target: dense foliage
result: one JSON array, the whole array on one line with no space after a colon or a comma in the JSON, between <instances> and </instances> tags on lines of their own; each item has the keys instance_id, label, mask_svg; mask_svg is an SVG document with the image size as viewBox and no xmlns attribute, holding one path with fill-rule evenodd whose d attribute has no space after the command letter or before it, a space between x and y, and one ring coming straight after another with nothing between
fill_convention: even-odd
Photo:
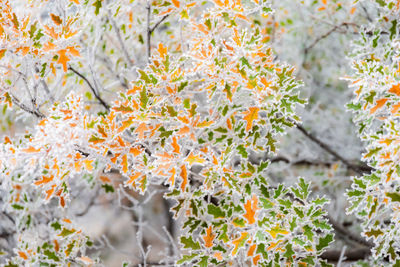
<instances>
[{"instance_id":1,"label":"dense foliage","mask_svg":"<svg viewBox=\"0 0 400 267\"><path fill-rule=\"evenodd\" d=\"M399 136L398 115L400 110L399 1L360 2L312 1L213 0L207 1L151 0L17 0L0 0L0 80L3 138L0 148L0 235L8 244L0 246L0 263L9 266L43 266L108 265L105 250L118 251L104 235L99 238L88 233L84 220L97 201L102 202L98 217L109 206L130 212L135 234L135 253L122 265L211 266L239 265L282 266L329 266L328 261L342 261L353 256L342 242L357 243L364 253L352 259L360 264L400 265L398 232L400 195L398 182L400 174L398 164ZM358 142L353 150L345 142L341 148L332 137L322 141L301 124L300 115L307 121L331 128L341 124L351 134L354 126L348 121L329 120L339 107L355 120L361 140L366 143L366 152L361 156L362 147ZM151 201L163 202L165 225L153 233L165 243L158 261L151 258L146 221L157 220L146 205ZM330 155L328 163L311 148L311 152L318 160L281 156L294 150L298 157L307 154L306 144L297 144L293 135L304 136ZM333 95L347 89L340 78L348 80L356 96L326 97L335 88ZM346 207L354 222L356 229L348 229L340 223ZM314 30L319 34L304 47L300 48L300 39ZM336 32L343 35L322 48L317 45ZM349 155L361 158L366 164L348 161ZM311 12L314 22L298 15L302 12ZM305 88L324 87L315 93ZM330 256L337 247L339 251L337 258ZM352 115L344 110L345 101ZM301 59L296 54L296 49L301 49ZM338 177L350 183L339 182Z\"/></svg>"}]
</instances>

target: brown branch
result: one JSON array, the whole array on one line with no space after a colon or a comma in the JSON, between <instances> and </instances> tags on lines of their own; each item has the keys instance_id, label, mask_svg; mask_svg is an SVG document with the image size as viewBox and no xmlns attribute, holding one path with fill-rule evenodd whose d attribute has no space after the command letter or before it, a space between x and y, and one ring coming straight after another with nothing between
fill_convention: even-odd
<instances>
[{"instance_id":1,"label":"brown branch","mask_svg":"<svg viewBox=\"0 0 400 267\"><path fill-rule=\"evenodd\" d=\"M329 221L329 222L335 230L337 232L348 238L348 239L364 246L368 248L369 249L373 247L375 245L371 242L366 240L360 236L355 234L351 232L330 216L327 216L327 218Z\"/></svg>"},{"instance_id":2,"label":"brown branch","mask_svg":"<svg viewBox=\"0 0 400 267\"><path fill-rule=\"evenodd\" d=\"M344 256L345 260L348 261L355 261L364 259L368 257L371 253L370 249L366 248L357 248L353 249L350 249L345 251ZM323 253L320 257L321 258L331 262L338 262L342 251L333 249L332 250L328 250Z\"/></svg>"},{"instance_id":3,"label":"brown branch","mask_svg":"<svg viewBox=\"0 0 400 267\"><path fill-rule=\"evenodd\" d=\"M296 122L294 122L294 123L299 131L303 133L303 135L310 139L312 141L319 146L324 150L333 156L340 161L350 169L359 174L362 175L366 169L367 170L372 171L373 169L366 165L362 165L362 167L357 166L351 163L346 159L333 150L332 148L320 140L310 133L300 124Z\"/></svg>"},{"instance_id":4,"label":"brown branch","mask_svg":"<svg viewBox=\"0 0 400 267\"><path fill-rule=\"evenodd\" d=\"M147 28L146 26L147 32L147 37L146 44L147 56L149 62L151 55L151 34L152 32L150 26L151 7L150 1L148 0L147 3L146 10L147 8Z\"/></svg>"},{"instance_id":5,"label":"brown branch","mask_svg":"<svg viewBox=\"0 0 400 267\"><path fill-rule=\"evenodd\" d=\"M169 14L168 14L164 16L159 20L159 21L154 24L155 25L148 30L150 30L150 34L153 33L158 26L169 17Z\"/></svg>"},{"instance_id":6,"label":"brown branch","mask_svg":"<svg viewBox=\"0 0 400 267\"><path fill-rule=\"evenodd\" d=\"M108 18L110 21L112 25L117 36L117 38L120 44L122 52L123 52L125 58L128 63L129 67L131 67L133 66L132 61L127 50L123 41L121 35L120 31L115 22L112 18L111 12L109 10L108 13Z\"/></svg>"},{"instance_id":7,"label":"brown branch","mask_svg":"<svg viewBox=\"0 0 400 267\"><path fill-rule=\"evenodd\" d=\"M75 73L77 75L86 82L90 89L93 93L96 98L104 108L108 111L110 110L110 106L104 101L96 90L87 78L82 74L73 68L74 67L69 66L68 69Z\"/></svg>"},{"instance_id":8,"label":"brown branch","mask_svg":"<svg viewBox=\"0 0 400 267\"><path fill-rule=\"evenodd\" d=\"M351 25L355 26L356 24L348 22L344 22L339 25L337 25L333 26L330 30L318 37L308 46L304 49L304 53L307 54L308 54L309 50L311 50L317 43L326 38L334 32L340 28L346 26L344 27L349 27L347 26Z\"/></svg>"},{"instance_id":9,"label":"brown branch","mask_svg":"<svg viewBox=\"0 0 400 267\"><path fill-rule=\"evenodd\" d=\"M37 109L32 109L25 105L24 103L20 102L20 100L10 93L9 94L13 103L20 108L25 111L31 114L36 116L37 118L42 119L46 117L43 113L42 113L36 108Z\"/></svg>"}]
</instances>

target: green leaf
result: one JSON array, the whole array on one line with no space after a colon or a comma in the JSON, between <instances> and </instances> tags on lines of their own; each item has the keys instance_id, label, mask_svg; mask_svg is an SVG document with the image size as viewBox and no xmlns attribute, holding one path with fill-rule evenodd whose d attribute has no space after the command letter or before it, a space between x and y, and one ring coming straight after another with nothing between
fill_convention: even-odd
<instances>
[{"instance_id":1,"label":"green leaf","mask_svg":"<svg viewBox=\"0 0 400 267\"><path fill-rule=\"evenodd\" d=\"M372 237L376 238L384 233L379 229L370 229L369 231L365 232L365 234L366 236L370 237L374 236Z\"/></svg>"},{"instance_id":2,"label":"green leaf","mask_svg":"<svg viewBox=\"0 0 400 267\"><path fill-rule=\"evenodd\" d=\"M387 196L392 199L390 200L393 202L400 202L400 193L394 192L396 193L386 193L386 197Z\"/></svg>"},{"instance_id":3,"label":"green leaf","mask_svg":"<svg viewBox=\"0 0 400 267\"><path fill-rule=\"evenodd\" d=\"M147 92L145 87L143 87L142 91L140 93L140 104L142 108L146 109L148 101L148 99Z\"/></svg>"},{"instance_id":4,"label":"green leaf","mask_svg":"<svg viewBox=\"0 0 400 267\"><path fill-rule=\"evenodd\" d=\"M316 246L317 251L319 252L323 250L324 248L328 247L331 242L333 241L333 234L329 234L324 237L320 238L318 244Z\"/></svg>"},{"instance_id":5,"label":"green leaf","mask_svg":"<svg viewBox=\"0 0 400 267\"><path fill-rule=\"evenodd\" d=\"M104 188L105 192L108 193L114 193L115 191L113 186L108 184L104 184L100 186L103 188Z\"/></svg>"},{"instance_id":6,"label":"green leaf","mask_svg":"<svg viewBox=\"0 0 400 267\"><path fill-rule=\"evenodd\" d=\"M102 0L96 0L93 5L95 8L95 14L98 15L99 13L99 11L102 6Z\"/></svg>"},{"instance_id":7,"label":"green leaf","mask_svg":"<svg viewBox=\"0 0 400 267\"><path fill-rule=\"evenodd\" d=\"M61 230L61 224L60 223L56 221L57 222L53 222L51 225L51 227L55 230Z\"/></svg>"},{"instance_id":8,"label":"green leaf","mask_svg":"<svg viewBox=\"0 0 400 267\"><path fill-rule=\"evenodd\" d=\"M183 264L183 263L191 260L197 256L199 255L197 254L192 254L190 255L183 255L181 259L177 261L177 264Z\"/></svg>"},{"instance_id":9,"label":"green leaf","mask_svg":"<svg viewBox=\"0 0 400 267\"><path fill-rule=\"evenodd\" d=\"M185 81L181 83L178 87L178 92L180 92L188 85L188 81Z\"/></svg>"},{"instance_id":10,"label":"green leaf","mask_svg":"<svg viewBox=\"0 0 400 267\"><path fill-rule=\"evenodd\" d=\"M247 159L248 157L248 153L245 147L241 144L242 145L237 146L238 153L242 156L243 159Z\"/></svg>"},{"instance_id":11,"label":"green leaf","mask_svg":"<svg viewBox=\"0 0 400 267\"><path fill-rule=\"evenodd\" d=\"M58 262L59 260L60 262L59 256L58 258L56 254L55 253L55 252L48 250L44 250L43 253L47 258Z\"/></svg>"},{"instance_id":12,"label":"green leaf","mask_svg":"<svg viewBox=\"0 0 400 267\"><path fill-rule=\"evenodd\" d=\"M208 204L207 209L207 213L214 216L214 219L221 218L225 218L225 212L219 207L212 204Z\"/></svg>"},{"instance_id":13,"label":"green leaf","mask_svg":"<svg viewBox=\"0 0 400 267\"><path fill-rule=\"evenodd\" d=\"M75 231L76 230L71 230L64 228L63 228L62 232L59 234L60 236L65 237L74 233Z\"/></svg>"},{"instance_id":14,"label":"green leaf","mask_svg":"<svg viewBox=\"0 0 400 267\"><path fill-rule=\"evenodd\" d=\"M25 208L21 205L17 204L13 204L12 207L13 208L17 210L22 210Z\"/></svg>"},{"instance_id":15,"label":"green leaf","mask_svg":"<svg viewBox=\"0 0 400 267\"><path fill-rule=\"evenodd\" d=\"M181 244L183 244L185 249L191 249L196 250L200 249L200 245L197 241L196 243L191 236L189 237L182 236L180 239Z\"/></svg>"}]
</instances>

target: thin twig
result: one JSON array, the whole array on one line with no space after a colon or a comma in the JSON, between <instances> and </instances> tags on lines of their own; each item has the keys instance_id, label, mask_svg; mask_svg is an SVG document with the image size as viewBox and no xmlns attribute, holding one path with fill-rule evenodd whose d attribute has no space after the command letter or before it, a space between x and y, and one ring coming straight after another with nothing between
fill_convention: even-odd
<instances>
[{"instance_id":1,"label":"thin twig","mask_svg":"<svg viewBox=\"0 0 400 267\"><path fill-rule=\"evenodd\" d=\"M294 123L299 131L303 133L305 136L318 145L327 152L339 160L348 167L348 168L361 175L364 173L360 170L360 168L356 167L347 160L332 149L326 144L307 131L302 125L296 122L294 122ZM365 169L364 166L363 169Z\"/></svg>"},{"instance_id":2,"label":"thin twig","mask_svg":"<svg viewBox=\"0 0 400 267\"><path fill-rule=\"evenodd\" d=\"M91 90L94 95L105 109L108 111L110 110L110 106L104 101L96 90L87 78L82 74L73 68L74 67L69 66L68 69L75 73L77 75L84 80Z\"/></svg>"},{"instance_id":3,"label":"thin twig","mask_svg":"<svg viewBox=\"0 0 400 267\"><path fill-rule=\"evenodd\" d=\"M12 102L20 108L25 111L33 115L34 115L38 118L42 119L46 117L43 113L42 113L36 108L37 109L32 109L28 107L12 94L10 92L9 94L11 97Z\"/></svg>"},{"instance_id":4,"label":"thin twig","mask_svg":"<svg viewBox=\"0 0 400 267\"><path fill-rule=\"evenodd\" d=\"M364 246L368 248L372 248L373 247L373 243L366 240L360 236L355 234L351 232L340 224L336 220L329 216L327 216L329 222L335 230L337 232L348 238L348 239Z\"/></svg>"},{"instance_id":5,"label":"thin twig","mask_svg":"<svg viewBox=\"0 0 400 267\"><path fill-rule=\"evenodd\" d=\"M169 17L169 14L168 14L164 16L160 19L160 20L153 25L154 26L150 28L150 34L154 32L154 31L163 21Z\"/></svg>"},{"instance_id":6,"label":"thin twig","mask_svg":"<svg viewBox=\"0 0 400 267\"><path fill-rule=\"evenodd\" d=\"M149 0L147 2L146 10L147 8L147 23L146 27L147 33L147 38L146 45L147 55L148 61L150 61L151 53L151 34L152 32L150 26L151 9L151 5Z\"/></svg>"},{"instance_id":7,"label":"thin twig","mask_svg":"<svg viewBox=\"0 0 400 267\"><path fill-rule=\"evenodd\" d=\"M133 65L133 64L128 52L124 43L121 36L120 31L115 22L112 18L111 12L109 10L108 13L108 17L113 27L116 34L121 47L122 51L127 62L129 67L132 67Z\"/></svg>"}]
</instances>

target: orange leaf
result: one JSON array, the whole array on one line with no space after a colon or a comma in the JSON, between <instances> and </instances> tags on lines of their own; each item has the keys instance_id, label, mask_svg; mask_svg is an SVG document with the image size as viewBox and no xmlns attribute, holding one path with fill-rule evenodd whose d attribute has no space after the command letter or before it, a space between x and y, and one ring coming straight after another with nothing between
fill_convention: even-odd
<instances>
[{"instance_id":1,"label":"orange leaf","mask_svg":"<svg viewBox=\"0 0 400 267\"><path fill-rule=\"evenodd\" d=\"M127 173L128 169L127 154L124 154L122 157L122 169L124 173Z\"/></svg>"},{"instance_id":2,"label":"orange leaf","mask_svg":"<svg viewBox=\"0 0 400 267\"><path fill-rule=\"evenodd\" d=\"M129 184L133 183L137 178L141 176L141 173L138 172L134 174L135 175L130 176L130 180L127 182L125 183Z\"/></svg>"},{"instance_id":3,"label":"orange leaf","mask_svg":"<svg viewBox=\"0 0 400 267\"><path fill-rule=\"evenodd\" d=\"M180 1L176 0L171 0L173 4L176 8L179 8L180 6Z\"/></svg>"},{"instance_id":4,"label":"orange leaf","mask_svg":"<svg viewBox=\"0 0 400 267\"><path fill-rule=\"evenodd\" d=\"M129 152L135 156L135 157L141 154L143 150L143 149L138 148L136 147L132 147Z\"/></svg>"},{"instance_id":5,"label":"orange leaf","mask_svg":"<svg viewBox=\"0 0 400 267\"><path fill-rule=\"evenodd\" d=\"M138 135L139 139L144 139L144 132L148 130L148 128L146 124L145 123L141 123L136 129L135 132L139 134Z\"/></svg>"},{"instance_id":6,"label":"orange leaf","mask_svg":"<svg viewBox=\"0 0 400 267\"><path fill-rule=\"evenodd\" d=\"M251 200L247 200L247 201L244 206L246 213L242 216L251 224L255 223L255 214L258 209L257 204L258 204L258 200L256 195L253 195Z\"/></svg>"},{"instance_id":7,"label":"orange leaf","mask_svg":"<svg viewBox=\"0 0 400 267\"><path fill-rule=\"evenodd\" d=\"M75 47L71 46L67 47L69 53L74 56L80 57L80 53Z\"/></svg>"},{"instance_id":8,"label":"orange leaf","mask_svg":"<svg viewBox=\"0 0 400 267\"><path fill-rule=\"evenodd\" d=\"M70 0L70 2L73 2L77 4L81 4L79 2L79 0Z\"/></svg>"},{"instance_id":9,"label":"orange leaf","mask_svg":"<svg viewBox=\"0 0 400 267\"><path fill-rule=\"evenodd\" d=\"M381 99L376 101L376 105L372 108L371 107L370 114L376 113L374 112L378 111L376 110L382 107L387 101L388 99L386 98Z\"/></svg>"},{"instance_id":10,"label":"orange leaf","mask_svg":"<svg viewBox=\"0 0 400 267\"><path fill-rule=\"evenodd\" d=\"M211 225L207 228L205 236L204 234L203 237L203 239L205 243L205 247L209 248L213 246L213 241L216 236L216 234L212 233L212 227Z\"/></svg>"},{"instance_id":11,"label":"orange leaf","mask_svg":"<svg viewBox=\"0 0 400 267\"><path fill-rule=\"evenodd\" d=\"M31 146L27 148L22 150L23 152L28 153L35 153L40 152L40 148L38 149L37 149L32 146Z\"/></svg>"},{"instance_id":12,"label":"orange leaf","mask_svg":"<svg viewBox=\"0 0 400 267\"><path fill-rule=\"evenodd\" d=\"M37 181L33 184L38 185L39 185L48 183L52 181L54 177L53 175L52 175L48 177L44 176L43 175L42 180Z\"/></svg>"},{"instance_id":13,"label":"orange leaf","mask_svg":"<svg viewBox=\"0 0 400 267\"><path fill-rule=\"evenodd\" d=\"M168 181L170 182L171 186L174 186L175 180L175 176L176 172L175 168L172 168L170 172L171 174L171 175Z\"/></svg>"},{"instance_id":14,"label":"orange leaf","mask_svg":"<svg viewBox=\"0 0 400 267\"><path fill-rule=\"evenodd\" d=\"M180 174L183 180L181 186L182 192L184 192L188 181L187 172L186 166L184 165L182 165L181 168L181 174Z\"/></svg>"},{"instance_id":15,"label":"orange leaf","mask_svg":"<svg viewBox=\"0 0 400 267\"><path fill-rule=\"evenodd\" d=\"M389 92L398 95L396 96L400 96L400 83L395 85L394 85L390 88Z\"/></svg>"},{"instance_id":16,"label":"orange leaf","mask_svg":"<svg viewBox=\"0 0 400 267\"><path fill-rule=\"evenodd\" d=\"M165 46L164 47L162 43L159 43L158 50L159 53L161 58L164 59L165 59L165 57L167 53L167 48Z\"/></svg>"},{"instance_id":17,"label":"orange leaf","mask_svg":"<svg viewBox=\"0 0 400 267\"><path fill-rule=\"evenodd\" d=\"M258 117L259 108L257 107L251 107L250 106L249 111L245 112L245 115L243 119L247 121L246 131L248 131L252 128L253 122L253 121L257 119Z\"/></svg>"},{"instance_id":18,"label":"orange leaf","mask_svg":"<svg viewBox=\"0 0 400 267\"><path fill-rule=\"evenodd\" d=\"M53 21L56 25L61 25L62 23L62 21L60 17L56 15L51 13L50 16Z\"/></svg>"},{"instance_id":19,"label":"orange leaf","mask_svg":"<svg viewBox=\"0 0 400 267\"><path fill-rule=\"evenodd\" d=\"M177 142L176 136L175 136L171 139L173 140L172 145L173 149L174 149L173 151L174 153L178 153L179 155L180 151L180 147L178 143Z\"/></svg>"},{"instance_id":20,"label":"orange leaf","mask_svg":"<svg viewBox=\"0 0 400 267\"><path fill-rule=\"evenodd\" d=\"M57 63L61 64L63 65L63 69L65 73L67 70L67 64L70 59L66 55L66 50L64 49L58 51L59 59L58 57Z\"/></svg>"},{"instance_id":21,"label":"orange leaf","mask_svg":"<svg viewBox=\"0 0 400 267\"><path fill-rule=\"evenodd\" d=\"M25 253L21 251L20 252L19 250L18 255L25 260L29 259L28 258L26 254L27 253Z\"/></svg>"},{"instance_id":22,"label":"orange leaf","mask_svg":"<svg viewBox=\"0 0 400 267\"><path fill-rule=\"evenodd\" d=\"M250 247L247 254L248 257L253 256L254 253L257 245L255 244L254 244L251 246Z\"/></svg>"}]
</instances>

